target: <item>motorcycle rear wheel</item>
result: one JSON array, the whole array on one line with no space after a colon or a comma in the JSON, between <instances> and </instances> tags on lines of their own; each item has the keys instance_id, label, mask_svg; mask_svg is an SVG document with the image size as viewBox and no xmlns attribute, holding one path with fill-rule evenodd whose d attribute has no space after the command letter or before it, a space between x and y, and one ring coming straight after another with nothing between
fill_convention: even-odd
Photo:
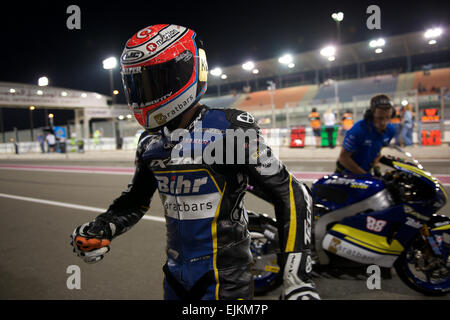
<instances>
[{"instance_id":1,"label":"motorcycle rear wheel","mask_svg":"<svg viewBox=\"0 0 450 320\"><path fill-rule=\"evenodd\" d=\"M274 247L278 247L278 243L274 243L263 234L267 224L275 226L275 222L270 218L262 216L256 216L254 215L250 217L251 222L248 227L252 237L250 247L253 257L253 261L251 269L253 275L254 291L254 296L261 296L279 287L282 283L282 276L277 263L278 259L277 252Z\"/></svg>"}]
</instances>

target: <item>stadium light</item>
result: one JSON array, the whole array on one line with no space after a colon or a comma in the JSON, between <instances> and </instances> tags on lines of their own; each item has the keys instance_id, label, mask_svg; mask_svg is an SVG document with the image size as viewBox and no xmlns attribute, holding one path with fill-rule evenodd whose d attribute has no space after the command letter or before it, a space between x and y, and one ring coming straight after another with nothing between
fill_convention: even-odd
<instances>
[{"instance_id":1,"label":"stadium light","mask_svg":"<svg viewBox=\"0 0 450 320\"><path fill-rule=\"evenodd\" d=\"M401 101L402 106L407 106L408 104L408 100L404 99Z\"/></svg>"},{"instance_id":2,"label":"stadium light","mask_svg":"<svg viewBox=\"0 0 450 320\"><path fill-rule=\"evenodd\" d=\"M210 73L211 75L216 76L221 76L222 72L222 69L218 67L215 68L210 71Z\"/></svg>"},{"instance_id":3,"label":"stadium light","mask_svg":"<svg viewBox=\"0 0 450 320\"><path fill-rule=\"evenodd\" d=\"M242 68L247 71L250 71L254 69L255 65L252 61L247 61L246 63L242 64Z\"/></svg>"},{"instance_id":4,"label":"stadium light","mask_svg":"<svg viewBox=\"0 0 450 320\"><path fill-rule=\"evenodd\" d=\"M435 45L437 42L436 38L440 37L443 32L441 28L434 28L430 29L427 29L424 35L425 39L429 39L428 44L431 45Z\"/></svg>"},{"instance_id":5,"label":"stadium light","mask_svg":"<svg viewBox=\"0 0 450 320\"><path fill-rule=\"evenodd\" d=\"M424 35L426 39L434 39L438 37L442 34L442 29L440 28L433 28L431 29L427 29Z\"/></svg>"},{"instance_id":6,"label":"stadium light","mask_svg":"<svg viewBox=\"0 0 450 320\"><path fill-rule=\"evenodd\" d=\"M325 57L330 57L335 56L336 48L333 46L328 46L326 47L325 47L320 50L320 54Z\"/></svg>"},{"instance_id":7,"label":"stadium light","mask_svg":"<svg viewBox=\"0 0 450 320\"><path fill-rule=\"evenodd\" d=\"M288 66L288 68L292 68L291 69L295 67L295 64L293 63L289 63Z\"/></svg>"},{"instance_id":8,"label":"stadium light","mask_svg":"<svg viewBox=\"0 0 450 320\"><path fill-rule=\"evenodd\" d=\"M13 88L12 88L8 91L11 93L16 93L16 90Z\"/></svg>"},{"instance_id":9,"label":"stadium light","mask_svg":"<svg viewBox=\"0 0 450 320\"><path fill-rule=\"evenodd\" d=\"M339 12L337 13L333 13L331 16L334 21L339 22L343 21L344 17L344 13L343 12Z\"/></svg>"},{"instance_id":10,"label":"stadium light","mask_svg":"<svg viewBox=\"0 0 450 320\"><path fill-rule=\"evenodd\" d=\"M43 95L43 91L41 90L37 90L36 94L37 93L39 95Z\"/></svg>"},{"instance_id":11,"label":"stadium light","mask_svg":"<svg viewBox=\"0 0 450 320\"><path fill-rule=\"evenodd\" d=\"M62 93L61 91L61 96L65 97L69 94L65 91L63 91Z\"/></svg>"},{"instance_id":12,"label":"stadium light","mask_svg":"<svg viewBox=\"0 0 450 320\"><path fill-rule=\"evenodd\" d=\"M41 86L48 86L49 82L49 79L45 76L41 77L38 80L38 85Z\"/></svg>"},{"instance_id":13,"label":"stadium light","mask_svg":"<svg viewBox=\"0 0 450 320\"><path fill-rule=\"evenodd\" d=\"M117 64L117 59L115 57L111 57L104 60L103 61L103 68L108 70L116 68Z\"/></svg>"},{"instance_id":14,"label":"stadium light","mask_svg":"<svg viewBox=\"0 0 450 320\"><path fill-rule=\"evenodd\" d=\"M370 47L373 48L383 47L385 44L385 40L382 38L378 38L380 39L372 40L370 41L369 44Z\"/></svg>"},{"instance_id":15,"label":"stadium light","mask_svg":"<svg viewBox=\"0 0 450 320\"><path fill-rule=\"evenodd\" d=\"M118 95L119 93L119 91L117 89L113 91L114 96L115 95Z\"/></svg>"},{"instance_id":16,"label":"stadium light","mask_svg":"<svg viewBox=\"0 0 450 320\"><path fill-rule=\"evenodd\" d=\"M379 54L383 52L383 49L381 48L376 48L375 51L376 54Z\"/></svg>"},{"instance_id":17,"label":"stadium light","mask_svg":"<svg viewBox=\"0 0 450 320\"><path fill-rule=\"evenodd\" d=\"M222 74L221 77L221 79L225 80L226 78L227 80L227 75L226 74Z\"/></svg>"},{"instance_id":18,"label":"stadium light","mask_svg":"<svg viewBox=\"0 0 450 320\"><path fill-rule=\"evenodd\" d=\"M258 74L259 72L259 70L257 69L253 69L252 72L254 74Z\"/></svg>"},{"instance_id":19,"label":"stadium light","mask_svg":"<svg viewBox=\"0 0 450 320\"><path fill-rule=\"evenodd\" d=\"M293 62L293 58L291 54L286 54L282 56L278 59L278 61L279 63L288 65L292 63Z\"/></svg>"},{"instance_id":20,"label":"stadium light","mask_svg":"<svg viewBox=\"0 0 450 320\"><path fill-rule=\"evenodd\" d=\"M331 61L329 62L335 61L335 56L330 56L329 58L328 56L328 61Z\"/></svg>"}]
</instances>

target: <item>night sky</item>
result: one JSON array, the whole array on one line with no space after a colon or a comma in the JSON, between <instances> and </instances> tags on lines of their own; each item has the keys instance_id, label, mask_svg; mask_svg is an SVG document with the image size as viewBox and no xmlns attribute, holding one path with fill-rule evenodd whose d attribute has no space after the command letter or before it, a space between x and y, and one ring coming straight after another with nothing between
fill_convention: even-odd
<instances>
[{"instance_id":1,"label":"night sky","mask_svg":"<svg viewBox=\"0 0 450 320\"><path fill-rule=\"evenodd\" d=\"M248 59L258 60L276 57L286 52L297 53L319 48L336 39L336 24L331 18L332 12L343 11L345 16L341 28L342 43L349 43L373 38L423 30L433 26L448 26L450 6L446 1L314 1L287 1L281 0L261 1L197 1L115 1L110 3L105 1L73 1L12 1L8 4L2 3L0 24L2 45L0 52L2 64L0 81L36 84L39 77L44 75L48 77L52 86L99 92L107 95L109 91L109 80L107 71L102 68L102 60L110 56L119 57L127 40L140 29L153 24L168 23L183 25L194 29L205 42L209 68L220 66L224 67L242 63ZM29 128L29 117L4 109L4 130L10 130L14 126L21 128ZM366 26L366 7L375 3L381 7L381 30L368 30ZM68 30L66 26L67 15L66 10L70 4L77 4L81 9L81 30ZM115 72L115 86L123 92L118 68ZM55 113L56 124L71 117L70 111L60 117ZM124 101L121 93L120 101Z\"/></svg>"}]
</instances>

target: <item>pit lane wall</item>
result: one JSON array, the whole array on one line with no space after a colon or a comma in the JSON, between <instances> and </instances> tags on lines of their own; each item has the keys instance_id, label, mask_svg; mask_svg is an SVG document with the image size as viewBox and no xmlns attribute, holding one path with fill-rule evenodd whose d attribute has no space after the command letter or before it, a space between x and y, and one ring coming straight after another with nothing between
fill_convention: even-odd
<instances>
[{"instance_id":1,"label":"pit lane wall","mask_svg":"<svg viewBox=\"0 0 450 320\"><path fill-rule=\"evenodd\" d=\"M277 128L273 129L262 129L262 133L268 144L274 148L279 147L289 147L290 143L290 129L284 128ZM41 148L38 142L20 142L16 143L12 142L4 143L0 143L0 153L21 153L41 153ZM83 139L83 151L109 151L117 149L116 143L116 139L112 137L100 137L102 138ZM121 149L124 150L133 150L136 148L139 134L133 136L123 137ZM305 146L308 147L315 146L315 139L311 128L307 127L305 129ZM76 139L68 139L66 142L66 152L80 152ZM450 144L450 130L444 132L446 133L442 141L442 145ZM417 132L413 132L413 141L415 145L419 144ZM337 141L338 146L342 138Z\"/></svg>"}]
</instances>

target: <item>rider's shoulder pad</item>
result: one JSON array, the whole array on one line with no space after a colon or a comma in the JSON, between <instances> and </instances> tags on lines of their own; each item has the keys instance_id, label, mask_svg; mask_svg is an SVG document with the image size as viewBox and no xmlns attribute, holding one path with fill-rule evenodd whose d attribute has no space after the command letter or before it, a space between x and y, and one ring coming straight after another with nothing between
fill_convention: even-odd
<instances>
[{"instance_id":1,"label":"rider's shoulder pad","mask_svg":"<svg viewBox=\"0 0 450 320\"><path fill-rule=\"evenodd\" d=\"M249 112L237 109L227 109L225 110L227 119L231 124L231 125L235 127L248 128L252 128L259 129L259 128L253 115Z\"/></svg>"}]
</instances>

